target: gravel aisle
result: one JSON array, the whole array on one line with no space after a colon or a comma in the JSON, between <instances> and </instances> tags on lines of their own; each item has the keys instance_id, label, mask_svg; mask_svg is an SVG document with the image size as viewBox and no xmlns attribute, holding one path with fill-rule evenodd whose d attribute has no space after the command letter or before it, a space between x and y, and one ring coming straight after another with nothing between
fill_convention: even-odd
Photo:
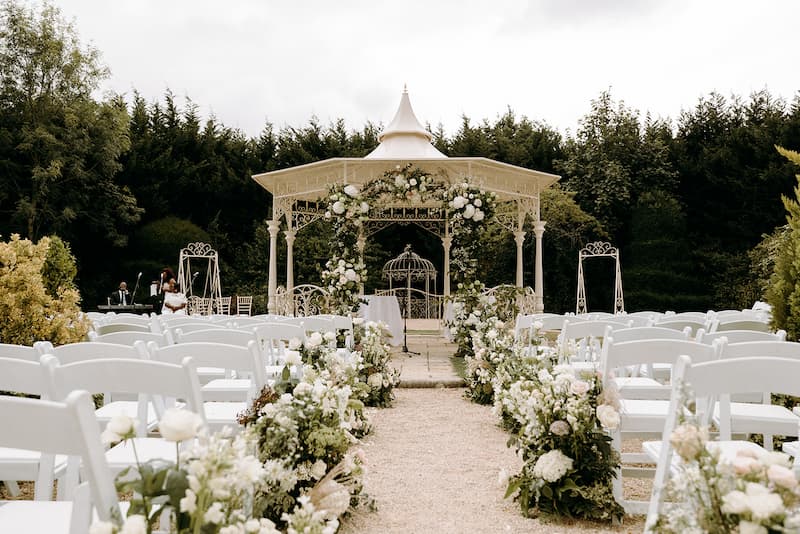
<instances>
[{"instance_id":1,"label":"gravel aisle","mask_svg":"<svg viewBox=\"0 0 800 534\"><path fill-rule=\"evenodd\" d=\"M372 412L373 432L363 443L368 462L365 490L377 501L377 512L359 511L344 521L340 532L347 534L364 533L440 533L569 532L580 531L603 532L641 532L641 525L626 524L624 528L603 530L598 525L582 524L567 526L522 517L517 504L510 500L503 500L504 489L497 484L499 470L504 468L510 473L518 472L521 463L512 450L506 447L507 434L498 427L489 407L476 405L463 398L463 389L396 389L397 397L394 407Z\"/></svg>"}]
</instances>

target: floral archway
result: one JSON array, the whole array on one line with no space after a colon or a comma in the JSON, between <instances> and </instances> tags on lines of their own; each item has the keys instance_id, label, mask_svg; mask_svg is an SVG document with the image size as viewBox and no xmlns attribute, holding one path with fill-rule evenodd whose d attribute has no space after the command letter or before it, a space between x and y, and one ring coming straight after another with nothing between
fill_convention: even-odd
<instances>
[{"instance_id":1,"label":"floral archway","mask_svg":"<svg viewBox=\"0 0 800 534\"><path fill-rule=\"evenodd\" d=\"M334 232L330 257L322 274L323 284L331 295L331 306L336 313L347 314L357 311L360 303L360 287L368 274L363 259L363 248L359 244L364 223L388 202L427 205L428 209L441 211L444 216L448 237L452 239L449 263L456 267L453 278L456 282L469 281L475 278L476 263L475 256L479 237L486 223L495 214L496 194L470 183L469 179L454 184L450 184L407 163L387 172L381 177L366 183L361 187L354 184L336 184L330 188L326 201L325 218L332 221Z\"/></svg>"}]
</instances>

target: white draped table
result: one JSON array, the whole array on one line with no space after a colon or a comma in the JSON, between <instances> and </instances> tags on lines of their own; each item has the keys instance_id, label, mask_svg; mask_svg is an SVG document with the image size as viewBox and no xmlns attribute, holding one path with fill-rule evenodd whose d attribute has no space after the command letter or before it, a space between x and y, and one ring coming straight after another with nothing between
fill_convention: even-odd
<instances>
[{"instance_id":1,"label":"white draped table","mask_svg":"<svg viewBox=\"0 0 800 534\"><path fill-rule=\"evenodd\" d=\"M396 297L391 295L382 296L372 295L365 295L366 304L362 303L359 311L361 316L368 321L382 321L387 325L390 333L389 343L393 346L398 346L402 344L403 332L403 322L398 301Z\"/></svg>"}]
</instances>

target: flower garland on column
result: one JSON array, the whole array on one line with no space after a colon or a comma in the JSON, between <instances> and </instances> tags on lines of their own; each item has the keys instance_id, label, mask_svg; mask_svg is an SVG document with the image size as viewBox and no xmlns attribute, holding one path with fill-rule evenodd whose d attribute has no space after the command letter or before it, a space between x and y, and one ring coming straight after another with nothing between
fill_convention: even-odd
<instances>
[{"instance_id":1,"label":"flower garland on column","mask_svg":"<svg viewBox=\"0 0 800 534\"><path fill-rule=\"evenodd\" d=\"M357 311L359 307L359 285L367 277L367 271L359 252L357 242L359 233L370 209L359 188L351 183L347 185L336 185L331 188L328 198L328 204L325 217L333 222L334 236L330 257L322 274L322 280L330 295L332 312L343 315L348 315Z\"/></svg>"},{"instance_id":2,"label":"flower garland on column","mask_svg":"<svg viewBox=\"0 0 800 534\"><path fill-rule=\"evenodd\" d=\"M451 236L453 240L451 251L451 276L454 282L469 282L476 280L477 254L479 246L479 238L485 228L484 220L493 216L496 205L496 193L485 191L474 185L467 182L452 185L444 194L444 199L451 230Z\"/></svg>"}]
</instances>

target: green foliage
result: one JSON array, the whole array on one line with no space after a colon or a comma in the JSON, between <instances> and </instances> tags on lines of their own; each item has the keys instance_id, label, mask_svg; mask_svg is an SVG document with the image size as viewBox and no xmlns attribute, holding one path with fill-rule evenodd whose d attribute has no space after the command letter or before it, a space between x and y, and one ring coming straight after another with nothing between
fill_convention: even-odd
<instances>
[{"instance_id":1,"label":"green foliage","mask_svg":"<svg viewBox=\"0 0 800 534\"><path fill-rule=\"evenodd\" d=\"M778 256L767 294L767 301L772 307L773 327L786 330L788 340L800 340L800 174L798 174L793 198L783 196L783 203L788 214L787 218L789 229L789 234L782 243L783 247ZM800 166L800 153L778 147L780 153L796 165Z\"/></svg>"},{"instance_id":2,"label":"green foliage","mask_svg":"<svg viewBox=\"0 0 800 534\"><path fill-rule=\"evenodd\" d=\"M194 242L210 242L208 233L190 221L173 216L169 216L144 225L137 231L133 239L132 248L138 257L146 259L160 265L177 265L180 251L188 244Z\"/></svg>"},{"instance_id":3,"label":"green foliage","mask_svg":"<svg viewBox=\"0 0 800 534\"><path fill-rule=\"evenodd\" d=\"M46 290L49 296L53 297L57 296L60 288L71 289L75 289L74 280L77 274L77 268L75 259L71 252L69 245L57 236L53 235L49 237L49 245L46 258L42 270L42 275Z\"/></svg>"},{"instance_id":4,"label":"green foliage","mask_svg":"<svg viewBox=\"0 0 800 534\"><path fill-rule=\"evenodd\" d=\"M31 345L37 341L49 341L56 345L82 341L89 329L88 320L80 316L80 295L76 289L60 285L54 297L48 294L43 275L50 239L45 237L35 244L14 234L8 242L0 242L0 343Z\"/></svg>"}]
</instances>

